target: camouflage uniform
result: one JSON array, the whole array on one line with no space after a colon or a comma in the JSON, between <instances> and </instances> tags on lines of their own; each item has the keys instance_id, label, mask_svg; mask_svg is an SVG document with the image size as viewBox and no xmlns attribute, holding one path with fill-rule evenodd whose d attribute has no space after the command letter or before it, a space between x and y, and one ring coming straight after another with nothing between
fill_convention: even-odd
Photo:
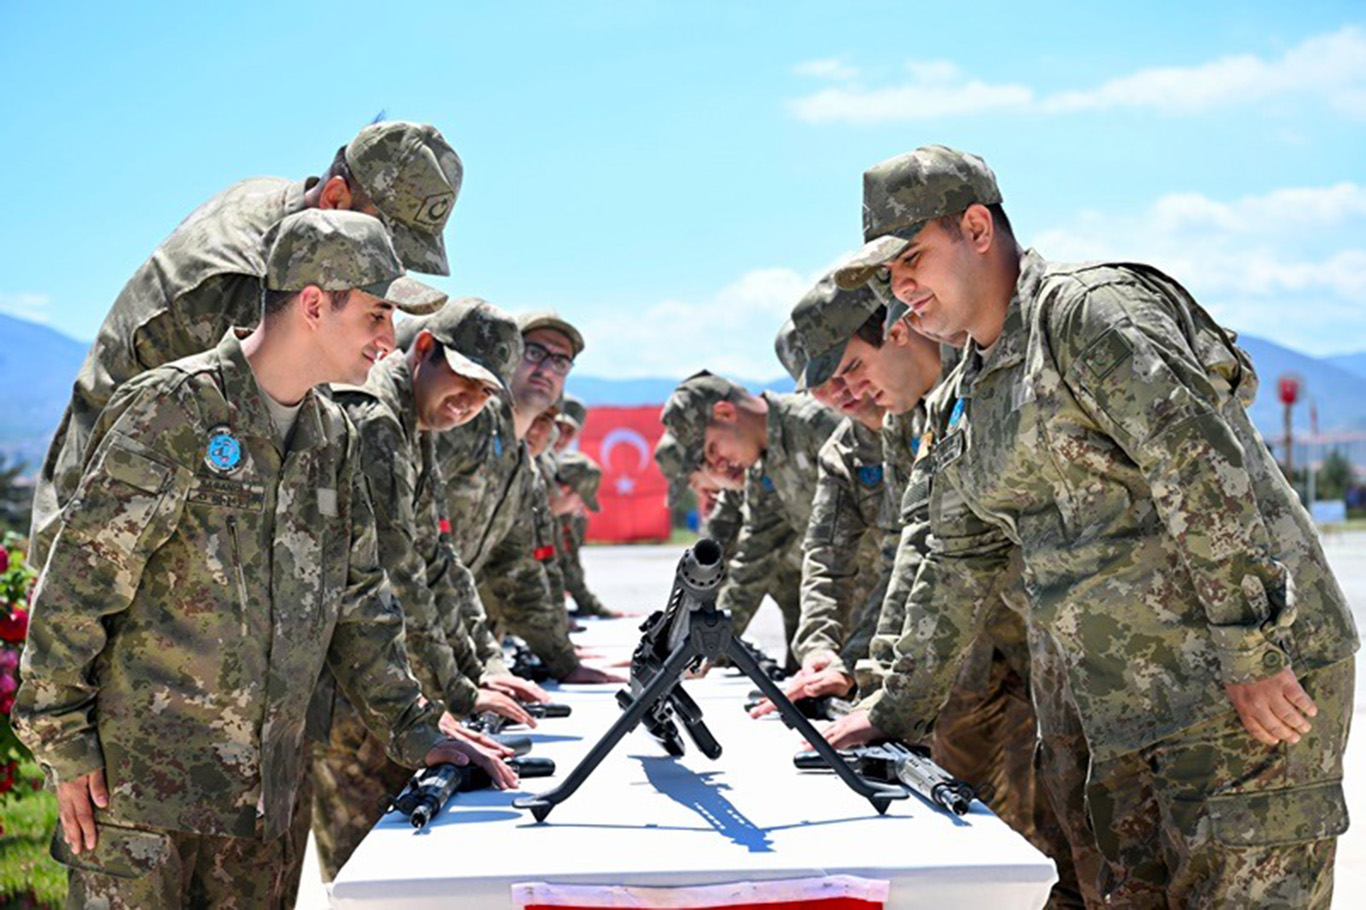
<instances>
[{"instance_id":1,"label":"camouflage uniform","mask_svg":"<svg viewBox=\"0 0 1366 910\"><path fill-rule=\"evenodd\" d=\"M1242 409L1256 384L1240 351L1174 281L1147 267L1130 265L1052 266L1028 251L999 341L985 360L972 345L951 380L956 393L947 431L929 455L931 543L912 592L897 664L871 717L878 726L915 737L942 702L973 627L972 608L993 587L1018 547L1032 612L1063 663L1093 757L1088 796L1101 847L1124 876L1105 886L1134 900L1262 902L1282 898L1319 904L1330 892L1334 838L1347 827L1340 781L1356 631L1312 526ZM1264 747L1243 732L1222 686L1269 676L1292 664L1307 690L1325 695L1312 733L1296 746Z\"/></svg>"},{"instance_id":2,"label":"camouflage uniform","mask_svg":"<svg viewBox=\"0 0 1366 910\"><path fill-rule=\"evenodd\" d=\"M284 845L299 776L306 707L325 660L372 728L383 731L391 757L417 766L437 739L435 710L424 706L404 655L402 618L386 587L352 428L338 408L316 393L307 395L288 449L281 452L269 414L235 335L211 351L146 373L120 387L94 428L89 466L63 518L37 592L16 715L23 736L55 784L104 767L110 794L109 808L98 811L99 847L73 861L72 901L110 899L112 906L175 906L186 898L167 899L190 881L214 902L232 890L247 904L279 897ZM240 445L240 462L224 471L205 463L208 440L227 436Z\"/></svg>"},{"instance_id":3,"label":"camouflage uniform","mask_svg":"<svg viewBox=\"0 0 1366 910\"><path fill-rule=\"evenodd\" d=\"M30 554L32 565L42 565L62 506L70 498L81 476L91 428L115 389L141 372L212 348L231 326L252 326L259 319L268 230L285 216L305 209L304 194L318 183L318 177L295 182L280 178L254 178L232 186L190 213L126 284L107 315L75 381L71 400L56 432L35 487ZM394 122L369 125L347 146L347 158L354 176L386 217L402 261L418 271L448 274L440 236L461 184L462 164L434 127ZM411 155L414 146L428 149L427 158Z\"/></svg>"},{"instance_id":4,"label":"camouflage uniform","mask_svg":"<svg viewBox=\"0 0 1366 910\"><path fill-rule=\"evenodd\" d=\"M585 540L588 522L587 516L578 512L558 517L560 551L562 555L560 563L566 591L574 600L578 615L606 615L610 613L587 585L585 572L580 557L580 550ZM567 483L577 491L592 511L598 511L597 491L602 477L601 468L589 458L576 451L561 452L557 460L557 475L559 482Z\"/></svg>"},{"instance_id":5,"label":"camouflage uniform","mask_svg":"<svg viewBox=\"0 0 1366 910\"><path fill-rule=\"evenodd\" d=\"M885 593L883 554L889 539L896 541L896 530L887 513L882 446L877 432L850 418L845 418L819 451L818 478L811 509L811 519L804 537L800 621L792 648L799 661L814 652L827 651L837 656L830 666L845 670L865 655L870 634L859 637L854 632L869 625L868 616L876 617Z\"/></svg>"}]
</instances>

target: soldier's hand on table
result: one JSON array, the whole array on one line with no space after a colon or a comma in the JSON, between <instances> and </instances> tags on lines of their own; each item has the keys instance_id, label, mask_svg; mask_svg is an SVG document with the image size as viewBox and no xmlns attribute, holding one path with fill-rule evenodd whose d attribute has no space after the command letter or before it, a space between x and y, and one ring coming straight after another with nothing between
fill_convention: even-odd
<instances>
[{"instance_id":1,"label":"soldier's hand on table","mask_svg":"<svg viewBox=\"0 0 1366 910\"><path fill-rule=\"evenodd\" d=\"M76 855L84 850L94 850L97 844L97 833L93 807L107 808L109 801L103 769L99 769L57 785L59 819L63 828L64 838Z\"/></svg>"},{"instance_id":2,"label":"soldier's hand on table","mask_svg":"<svg viewBox=\"0 0 1366 910\"><path fill-rule=\"evenodd\" d=\"M525 725L533 728L537 725L536 721L516 700L501 692L480 688L474 709L476 712L491 711L516 723Z\"/></svg>"},{"instance_id":3,"label":"soldier's hand on table","mask_svg":"<svg viewBox=\"0 0 1366 910\"><path fill-rule=\"evenodd\" d=\"M492 737L464 726L458 718L448 712L444 712L439 721L438 725L441 732L451 738L468 740L486 748L503 757L510 757L516 754L513 750L503 745Z\"/></svg>"},{"instance_id":4,"label":"soldier's hand on table","mask_svg":"<svg viewBox=\"0 0 1366 910\"><path fill-rule=\"evenodd\" d=\"M1260 742L1274 746L1281 742L1297 743L1303 733L1308 733L1311 728L1308 718L1317 716L1317 707L1300 685L1292 668L1288 667L1273 676L1251 682L1225 685L1226 692L1247 732Z\"/></svg>"},{"instance_id":5,"label":"soldier's hand on table","mask_svg":"<svg viewBox=\"0 0 1366 910\"><path fill-rule=\"evenodd\" d=\"M425 758L426 763L429 767L444 763L459 765L466 765L472 762L487 772L495 789L508 789L518 785L518 777L515 771L493 752L471 741L462 739L446 739L439 742L430 749Z\"/></svg>"},{"instance_id":6,"label":"soldier's hand on table","mask_svg":"<svg viewBox=\"0 0 1366 910\"><path fill-rule=\"evenodd\" d=\"M549 694L536 683L511 674L501 674L483 678L482 686L523 702L530 702L549 703L551 699Z\"/></svg>"},{"instance_id":7,"label":"soldier's hand on table","mask_svg":"<svg viewBox=\"0 0 1366 910\"><path fill-rule=\"evenodd\" d=\"M802 662L800 674L816 673L825 669L833 662L835 655L831 651L824 649L808 653Z\"/></svg>"},{"instance_id":8,"label":"soldier's hand on table","mask_svg":"<svg viewBox=\"0 0 1366 910\"><path fill-rule=\"evenodd\" d=\"M560 680L565 683L600 684L618 683L627 682L626 678L620 675L597 669L580 664Z\"/></svg>"},{"instance_id":9,"label":"soldier's hand on table","mask_svg":"<svg viewBox=\"0 0 1366 910\"><path fill-rule=\"evenodd\" d=\"M826 668L815 672L802 672L787 683L785 693L790 700L805 697L820 697L831 695L843 697L853 688L854 680L844 672L833 668ZM764 697L749 713L752 718L761 717L777 710L775 705L768 699Z\"/></svg>"},{"instance_id":10,"label":"soldier's hand on table","mask_svg":"<svg viewBox=\"0 0 1366 910\"><path fill-rule=\"evenodd\" d=\"M825 739L836 749L846 749L864 745L876 739L885 738L885 733L870 721L868 710L856 710L827 726L822 732Z\"/></svg>"}]
</instances>

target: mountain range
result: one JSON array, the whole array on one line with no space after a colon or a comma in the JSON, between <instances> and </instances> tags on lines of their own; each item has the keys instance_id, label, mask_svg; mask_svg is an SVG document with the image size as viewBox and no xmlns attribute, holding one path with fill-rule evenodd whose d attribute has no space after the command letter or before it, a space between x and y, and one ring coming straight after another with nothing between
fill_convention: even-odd
<instances>
[{"instance_id":1,"label":"mountain range","mask_svg":"<svg viewBox=\"0 0 1366 910\"><path fill-rule=\"evenodd\" d=\"M30 474L36 472L69 398L72 382L82 363L88 345L40 324L0 313L0 331L9 342L0 348L0 387L9 390L7 406L0 407L0 451L9 461L24 460ZM1321 433L1337 430L1366 431L1366 351L1316 358L1256 336L1240 335L1239 342L1251 356L1260 378L1260 391L1250 411L1255 424L1269 437L1280 436L1283 412L1276 396L1276 379L1286 372L1298 373L1304 383L1305 401L1313 401ZM614 379L572 374L567 388L590 406L662 404L679 379L666 377ZM747 388L792 391L792 379L785 376L764 381L740 380ZM1310 430L1308 406L1296 406L1295 425L1300 433Z\"/></svg>"}]
</instances>

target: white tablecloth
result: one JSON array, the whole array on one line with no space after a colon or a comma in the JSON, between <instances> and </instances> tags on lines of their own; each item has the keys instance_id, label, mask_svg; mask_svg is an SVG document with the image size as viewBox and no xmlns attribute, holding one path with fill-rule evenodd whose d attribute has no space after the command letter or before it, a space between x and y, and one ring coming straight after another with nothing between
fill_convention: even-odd
<instances>
[{"instance_id":1,"label":"white tablecloth","mask_svg":"<svg viewBox=\"0 0 1366 910\"><path fill-rule=\"evenodd\" d=\"M459 793L425 832L415 832L402 817L392 812L370 833L336 879L331 894L334 906L404 908L508 908L510 884L537 881L574 884L687 885L844 873L892 881L888 908L937 907L1041 907L1057 874L1052 863L977 802L968 817L955 818L913 797L895 803L883 817L831 773L798 772L791 762L800 740L775 717L753 722L741 708L751 682L715 673L683 684L701 706L725 753L713 763L691 747L681 760L672 759L640 728L625 738L579 790L541 824L509 804L518 794L547 790L564 777L620 713L613 696L620 686L558 688L555 699L573 705L573 717L540 722L532 754L556 760L557 777L524 780L525 791ZM638 620L595 622L582 642L615 656L636 641Z\"/></svg>"}]
</instances>

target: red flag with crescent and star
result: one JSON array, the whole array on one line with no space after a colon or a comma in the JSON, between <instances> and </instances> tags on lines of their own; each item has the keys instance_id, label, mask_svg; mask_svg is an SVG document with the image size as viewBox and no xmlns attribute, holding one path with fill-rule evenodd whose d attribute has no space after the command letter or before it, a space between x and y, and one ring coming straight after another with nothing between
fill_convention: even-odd
<instances>
[{"instance_id":1,"label":"red flag with crescent and star","mask_svg":"<svg viewBox=\"0 0 1366 910\"><path fill-rule=\"evenodd\" d=\"M601 511L589 514L587 539L596 542L667 541L671 532L671 516L667 501L667 482L653 459L654 446L664 429L659 419L661 404L635 407L589 407L586 424L578 437L578 449L601 464L603 477L598 494Z\"/></svg>"}]
</instances>

